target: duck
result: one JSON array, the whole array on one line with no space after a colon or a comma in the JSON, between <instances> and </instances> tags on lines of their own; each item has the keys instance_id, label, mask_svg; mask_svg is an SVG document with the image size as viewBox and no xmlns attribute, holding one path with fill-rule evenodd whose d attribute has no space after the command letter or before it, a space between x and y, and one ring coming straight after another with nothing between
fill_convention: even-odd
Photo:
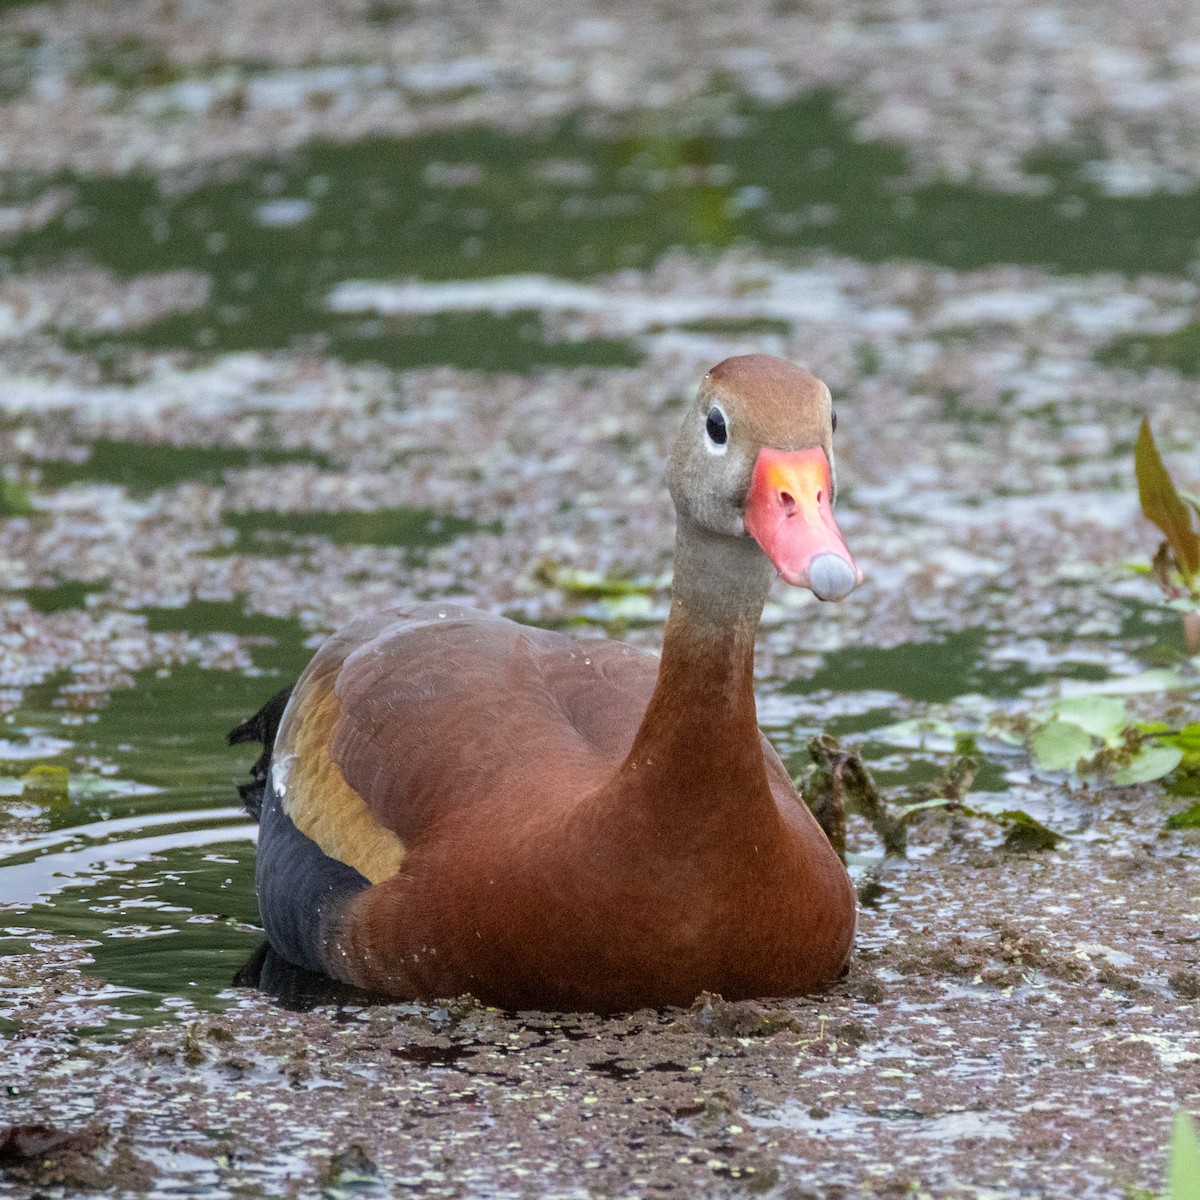
<instances>
[{"instance_id":1,"label":"duck","mask_svg":"<svg viewBox=\"0 0 1200 1200\"><path fill-rule=\"evenodd\" d=\"M374 995L424 1001L467 993L500 1009L611 1013L690 1004L705 991L731 1000L804 995L828 986L846 971L856 925L856 897L845 868L757 723L754 682L755 631L775 577L828 602L845 598L864 578L835 520L834 414L829 387L807 370L775 356L752 354L727 358L708 371L685 410L665 478L677 519L671 600L659 657L621 642L532 627L451 601L400 603L362 616L324 641L297 682L230 734L231 742L261 740L264 750L242 794L257 812L256 888L269 947L287 962Z\"/></svg>"}]
</instances>

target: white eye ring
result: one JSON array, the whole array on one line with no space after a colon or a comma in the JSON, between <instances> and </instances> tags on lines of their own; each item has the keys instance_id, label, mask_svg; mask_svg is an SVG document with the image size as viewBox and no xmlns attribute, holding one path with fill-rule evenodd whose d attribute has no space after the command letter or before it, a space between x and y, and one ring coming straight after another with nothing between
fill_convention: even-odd
<instances>
[{"instance_id":1,"label":"white eye ring","mask_svg":"<svg viewBox=\"0 0 1200 1200\"><path fill-rule=\"evenodd\" d=\"M708 452L715 456L722 456L728 451L728 418L720 403L713 403L710 407L706 416L705 447ZM710 427L712 417L714 413L719 415L722 429L725 434L725 441L719 442L714 440Z\"/></svg>"}]
</instances>

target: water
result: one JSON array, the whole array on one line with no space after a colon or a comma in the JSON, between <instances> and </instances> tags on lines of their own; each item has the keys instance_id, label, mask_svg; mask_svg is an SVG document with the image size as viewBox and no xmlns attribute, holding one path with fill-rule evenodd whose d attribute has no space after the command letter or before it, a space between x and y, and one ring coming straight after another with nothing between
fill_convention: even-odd
<instances>
[{"instance_id":1,"label":"water","mask_svg":"<svg viewBox=\"0 0 1200 1200\"><path fill-rule=\"evenodd\" d=\"M354 280L489 281L523 274L554 284L632 268L647 270L678 248L708 259L741 244L784 264L815 248L876 262L916 259L960 270L993 263L1033 264L1059 271L1184 272L1194 253L1200 196L1190 193L1119 199L1105 195L1065 158L1030 164L1047 182L1040 197L986 194L958 184L910 185L900 151L855 139L828 95L772 109L720 95L681 118L646 117L598 131L577 119L521 136L476 128L398 140L308 145L281 159L230 164L201 179L9 179L11 200L69 183L75 198L58 219L7 244L2 267L14 277L79 258L127 277L185 268L211 279L206 303L119 335L58 330L62 343L118 378L125 355L147 347L188 350L199 363L231 350L294 351L398 367L445 363L482 371L532 371L559 364L610 370L643 362L645 348L636 335L620 338L557 329L551 306L390 313L330 304ZM227 633L254 640L252 673L177 666L140 672L96 712L63 708L65 677L30 687L5 729L13 744L0 791L0 898L10 902L0 952L21 950L46 933L85 939L121 1010L137 1020L162 1020L179 994L212 1006L260 939L253 890L253 829L236 807L234 787L254 753L224 747L225 733L301 671L313 640L298 623L249 612L241 599L146 611L146 632ZM1059 678L1102 679L1109 663L1034 663L994 655L1009 634L993 625L951 631L928 621L926 639L818 651L816 669L798 682L767 683L762 717L795 772L804 766L806 739L823 728L857 741L883 784L908 789L934 780L948 763L954 740L915 747L879 731L977 693L993 708L1031 702ZM149 443L100 436L80 461L20 463L44 492L103 482L145 501L190 483L221 487L233 472L299 463L336 473L334 458L308 450ZM405 546L413 561L482 526L434 507L352 511L225 510L221 520L236 536L215 554L271 558L333 546ZM1178 625L1159 623L1131 601L1115 640L1150 666L1180 660ZM106 604L106 580L68 580L23 591L32 610L53 615ZM999 797L1028 783L1028 761L1004 745L985 745L977 789ZM770 339L790 332L790 320L679 316L676 331ZM1107 360L1190 366L1195 352L1187 334L1169 342L1114 340ZM33 762L68 768L72 785L66 802L32 801L17 782ZM955 1123L930 1128L930 1137L1004 1136L1002 1129ZM962 407L947 386L945 420L997 421L997 414Z\"/></svg>"},{"instance_id":2,"label":"water","mask_svg":"<svg viewBox=\"0 0 1200 1200\"><path fill-rule=\"evenodd\" d=\"M165 996L183 994L205 1006L229 986L234 970L261 942L253 884L253 826L239 808L234 786L254 758L249 747L236 752L224 746L225 733L296 676L311 652L293 622L243 614L240 604L201 603L150 614L151 627L233 631L262 640L253 674L190 668L146 672L92 716L66 718L44 706L54 687L36 689L13 716L7 735L15 741L49 729L68 742L57 755L37 760L72 771L70 799L44 813L48 831L12 842L0 824L0 889L19 906L7 912L7 926L25 931L16 943L0 949L20 949L34 931L86 939L99 976L129 992L119 999L121 1011L147 1019L162 1019ZM86 762L101 773L81 777L80 764ZM0 804L23 804L19 794Z\"/></svg>"},{"instance_id":3,"label":"water","mask_svg":"<svg viewBox=\"0 0 1200 1200\"><path fill-rule=\"evenodd\" d=\"M520 370L549 363L618 366L641 359L636 343L602 338L549 339L538 310L498 314L459 312L393 319L329 313L329 290L348 279L485 279L534 271L565 279L651 266L673 247L714 251L746 243L784 256L816 246L872 262L912 258L964 269L1000 262L1044 265L1057 270L1187 273L1200 220L1200 194L1187 192L1118 199L1088 180L1085 162L1050 156L1030 165L1046 189L1037 197L985 193L960 184L907 185L905 156L890 145L858 141L828 95L767 109L721 93L687 114L629 119L595 137L579 119L520 136L476 128L412 138L305 146L283 159L223 166L209 180L178 181L170 188L144 176L11 181L12 198L31 198L48 184L73 187L76 199L59 217L6 247L7 270L23 272L78 256L126 275L186 267L211 277L209 300L198 311L167 316L139 331L138 344L209 351L292 347L402 367L443 362L484 370ZM1148 363L1196 356L1186 333L1173 341L1118 342L1111 354ZM125 339L71 333L67 342L112 357Z\"/></svg>"}]
</instances>

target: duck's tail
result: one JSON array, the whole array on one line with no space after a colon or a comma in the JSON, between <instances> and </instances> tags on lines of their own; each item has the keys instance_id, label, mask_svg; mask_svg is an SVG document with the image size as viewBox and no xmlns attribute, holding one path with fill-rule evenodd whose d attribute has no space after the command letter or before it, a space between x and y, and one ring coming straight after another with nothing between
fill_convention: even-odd
<instances>
[{"instance_id":1,"label":"duck's tail","mask_svg":"<svg viewBox=\"0 0 1200 1200\"><path fill-rule=\"evenodd\" d=\"M228 735L228 743L232 745L250 742L260 743L263 747L262 753L251 768L251 781L237 786L244 807L252 818L260 821L266 785L268 780L272 751L282 718L293 688L287 687L276 694L254 715L231 730Z\"/></svg>"}]
</instances>

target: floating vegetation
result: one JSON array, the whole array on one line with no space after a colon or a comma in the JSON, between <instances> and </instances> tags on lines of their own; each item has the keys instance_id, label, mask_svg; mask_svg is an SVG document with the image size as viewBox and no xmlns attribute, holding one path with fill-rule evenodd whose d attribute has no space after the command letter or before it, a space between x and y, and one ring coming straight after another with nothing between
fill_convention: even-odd
<instances>
[{"instance_id":1,"label":"floating vegetation","mask_svg":"<svg viewBox=\"0 0 1200 1200\"><path fill-rule=\"evenodd\" d=\"M1049 828L1022 810L1005 810L996 814L994 819L1007 828L1003 845L1008 849L1018 851L1046 851L1055 849L1062 840L1062 836Z\"/></svg>"},{"instance_id":2,"label":"floating vegetation","mask_svg":"<svg viewBox=\"0 0 1200 1200\"><path fill-rule=\"evenodd\" d=\"M632 579L605 574L601 572L564 567L548 559L542 559L533 570L533 578L536 583L546 587L558 589L583 599L604 600L621 599L631 596L650 596L665 591L670 585L670 574L651 579L642 578Z\"/></svg>"},{"instance_id":3,"label":"floating vegetation","mask_svg":"<svg viewBox=\"0 0 1200 1200\"><path fill-rule=\"evenodd\" d=\"M40 764L31 768L22 778L22 799L38 805L50 808L61 808L68 805L70 773L64 766Z\"/></svg>"},{"instance_id":4,"label":"floating vegetation","mask_svg":"<svg viewBox=\"0 0 1200 1200\"><path fill-rule=\"evenodd\" d=\"M1180 812L1173 814L1166 819L1166 828L1173 830L1200 829L1200 801Z\"/></svg>"},{"instance_id":5,"label":"floating vegetation","mask_svg":"<svg viewBox=\"0 0 1200 1200\"><path fill-rule=\"evenodd\" d=\"M1200 497L1177 488L1159 452L1148 419L1142 419L1135 454L1135 469L1139 499L1143 514L1163 532L1165 538L1153 556L1150 572L1167 598L1170 605L1182 612L1187 643L1190 654L1200 650L1200 535L1193 526L1193 517L1200 517Z\"/></svg>"},{"instance_id":6,"label":"floating vegetation","mask_svg":"<svg viewBox=\"0 0 1200 1200\"><path fill-rule=\"evenodd\" d=\"M1184 761L1185 751L1177 739L1181 736L1165 728L1148 727L1132 719L1123 700L1110 695L1080 695L1060 698L1047 710L1032 717L1033 731L1028 743L1035 762L1043 769L1070 771L1080 775L1105 774L1119 787L1158 780L1170 774Z\"/></svg>"},{"instance_id":7,"label":"floating vegetation","mask_svg":"<svg viewBox=\"0 0 1200 1200\"><path fill-rule=\"evenodd\" d=\"M1182 1111L1176 1114L1173 1124L1167 1183L1167 1200L1191 1200L1200 1195L1200 1138L1188 1113Z\"/></svg>"}]
</instances>

